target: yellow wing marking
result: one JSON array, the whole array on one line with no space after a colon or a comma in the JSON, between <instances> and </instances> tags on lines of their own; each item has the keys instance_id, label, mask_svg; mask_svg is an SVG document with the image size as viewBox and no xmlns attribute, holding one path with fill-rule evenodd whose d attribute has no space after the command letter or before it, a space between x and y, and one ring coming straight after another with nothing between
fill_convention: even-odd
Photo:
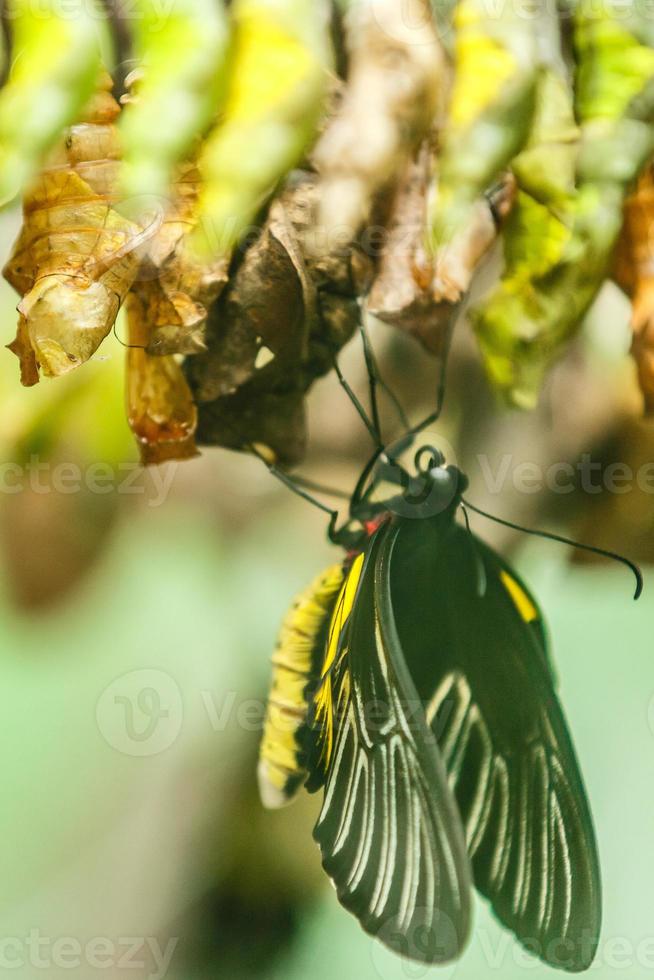
<instances>
[{"instance_id":1,"label":"yellow wing marking","mask_svg":"<svg viewBox=\"0 0 654 980\"><path fill-rule=\"evenodd\" d=\"M534 604L524 590L513 577L509 575L506 571L502 570L501 575L502 582L514 603L522 619L526 622L531 622L538 619L538 611Z\"/></svg>"},{"instance_id":2,"label":"yellow wing marking","mask_svg":"<svg viewBox=\"0 0 654 980\"><path fill-rule=\"evenodd\" d=\"M289 802L301 784L306 771L299 753L298 733L306 723L308 708L307 690L312 677L318 673L316 644L321 630L331 612L344 580L343 568L340 563L329 568L314 580L311 585L297 596L283 621L272 660L273 673L261 745L258 772L260 794L265 807L276 808Z\"/></svg>"},{"instance_id":3,"label":"yellow wing marking","mask_svg":"<svg viewBox=\"0 0 654 980\"><path fill-rule=\"evenodd\" d=\"M315 698L315 708L316 720L321 729L320 736L322 743L322 762L326 767L329 763L333 746L334 724L334 714L332 672L338 660L342 660L347 654L348 648L340 643L343 629L350 615L356 598L364 560L364 553L360 553L354 561L341 589L332 614L321 676L321 683ZM347 675L342 679L339 700L347 699L349 695L349 679Z\"/></svg>"}]
</instances>

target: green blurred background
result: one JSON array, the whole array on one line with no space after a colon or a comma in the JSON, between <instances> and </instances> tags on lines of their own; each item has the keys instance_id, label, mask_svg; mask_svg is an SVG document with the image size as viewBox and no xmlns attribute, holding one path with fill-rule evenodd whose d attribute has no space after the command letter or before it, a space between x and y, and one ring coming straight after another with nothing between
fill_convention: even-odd
<instances>
[{"instance_id":1,"label":"green blurred background","mask_svg":"<svg viewBox=\"0 0 654 980\"><path fill-rule=\"evenodd\" d=\"M21 390L14 357L1 350L0 596L1 644L0 970L16 977L168 977L172 980L420 978L429 970L400 962L371 940L336 903L310 836L318 800L305 797L284 812L263 812L255 783L256 756L274 636L290 600L335 554L325 541L325 517L279 487L256 460L213 449L187 464L140 472L123 413L122 348L115 338L92 363L64 379ZM597 826L605 887L605 920L594 976L645 977L654 971L654 749L653 590L647 586L639 604L631 602L632 581L623 567L572 562L568 548L511 533L477 519L476 529L512 557L539 597L549 621L563 700L584 772ZM626 492L525 493L515 482L519 464L577 463L585 452L603 468L618 460L636 470L654 459L654 433L638 417L639 406L628 356L627 306L614 288L606 288L577 345L553 374L536 414L501 412L486 388L465 323L460 326L452 359L445 416L440 428L472 479L471 499L499 514L626 552L646 563L654 557L652 493L633 487ZM348 489L369 451L364 430L331 377L318 384L309 403L311 450L302 472ZM479 901L471 946L459 964L432 973L460 978L539 976L549 971L522 953ZM415 346L380 327L372 331L386 376L416 417L430 402L436 368ZM355 341L343 356L343 368L362 395L367 382ZM13 336L16 296L3 284L0 303L5 341ZM0 218L0 246L4 262L19 220L11 211ZM504 465L508 476L495 494L484 475ZM401 432L388 414L389 431Z\"/></svg>"}]
</instances>

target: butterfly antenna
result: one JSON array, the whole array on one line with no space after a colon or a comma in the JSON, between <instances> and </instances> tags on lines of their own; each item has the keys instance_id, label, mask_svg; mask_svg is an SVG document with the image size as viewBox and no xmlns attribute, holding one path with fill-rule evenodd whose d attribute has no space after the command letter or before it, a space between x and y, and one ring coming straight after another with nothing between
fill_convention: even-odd
<instances>
[{"instance_id":1,"label":"butterfly antenna","mask_svg":"<svg viewBox=\"0 0 654 980\"><path fill-rule=\"evenodd\" d=\"M549 532L528 528L490 514L472 504L466 500L462 500L463 504L472 511L499 524L527 534L555 541L561 543L614 560L628 567L634 575L636 580L636 588L633 600L639 599L643 589L643 575L638 565L629 559L617 553L597 547L577 542L564 536Z\"/></svg>"},{"instance_id":2,"label":"butterfly antenna","mask_svg":"<svg viewBox=\"0 0 654 980\"><path fill-rule=\"evenodd\" d=\"M471 544L477 572L477 594L481 599L486 594L487 584L487 578L485 566L470 525L469 517L465 504L460 504L464 517L465 523L469 538Z\"/></svg>"}]
</instances>

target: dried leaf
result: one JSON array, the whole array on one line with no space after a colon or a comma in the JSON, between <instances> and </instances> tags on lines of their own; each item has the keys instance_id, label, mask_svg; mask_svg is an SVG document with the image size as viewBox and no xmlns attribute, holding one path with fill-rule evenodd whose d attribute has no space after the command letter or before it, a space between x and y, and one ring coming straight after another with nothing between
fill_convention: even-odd
<instances>
[{"instance_id":1,"label":"dried leaf","mask_svg":"<svg viewBox=\"0 0 654 980\"><path fill-rule=\"evenodd\" d=\"M24 225L3 274L23 297L17 309L25 321L22 338L28 338L40 369L48 376L60 376L88 360L111 329L121 303L135 275L139 260L138 248L152 231L124 218L113 206L113 194L117 173L119 152L114 122L120 109L110 93L111 79L105 74L80 123L69 129L61 146L53 153L45 170L24 196Z\"/></svg>"},{"instance_id":2,"label":"dried leaf","mask_svg":"<svg viewBox=\"0 0 654 980\"><path fill-rule=\"evenodd\" d=\"M129 425L137 440L143 465L157 464L170 460L183 460L197 455L194 437L197 424L197 412L181 366L173 356L157 357L149 355L146 351L150 330L146 316L146 309L137 295L129 294L126 305L130 347L127 351L127 405Z\"/></svg>"}]
</instances>

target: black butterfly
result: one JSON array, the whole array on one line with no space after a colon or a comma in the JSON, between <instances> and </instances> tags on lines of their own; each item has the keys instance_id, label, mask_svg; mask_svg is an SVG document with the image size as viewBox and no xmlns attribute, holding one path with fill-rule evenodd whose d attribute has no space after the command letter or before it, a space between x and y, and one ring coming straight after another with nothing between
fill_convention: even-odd
<instances>
[{"instance_id":1,"label":"black butterfly","mask_svg":"<svg viewBox=\"0 0 654 980\"><path fill-rule=\"evenodd\" d=\"M416 453L413 475L380 447L362 475L351 500L349 523L330 537L347 549L343 566L330 569L301 595L286 617L275 655L273 685L260 757L259 778L263 802L272 807L287 803L304 782L309 792L324 787L323 805L313 833L340 901L368 931L398 953L426 963L445 963L461 954L470 931L471 883L489 901L497 917L525 947L548 964L573 972L589 968L596 953L601 918L601 887L596 841L582 777L557 694L545 627L536 601L514 571L468 528L465 476L429 446ZM372 463L386 480L402 484L402 493L372 503ZM641 591L641 572L627 560L614 555L634 570Z\"/></svg>"}]
</instances>

